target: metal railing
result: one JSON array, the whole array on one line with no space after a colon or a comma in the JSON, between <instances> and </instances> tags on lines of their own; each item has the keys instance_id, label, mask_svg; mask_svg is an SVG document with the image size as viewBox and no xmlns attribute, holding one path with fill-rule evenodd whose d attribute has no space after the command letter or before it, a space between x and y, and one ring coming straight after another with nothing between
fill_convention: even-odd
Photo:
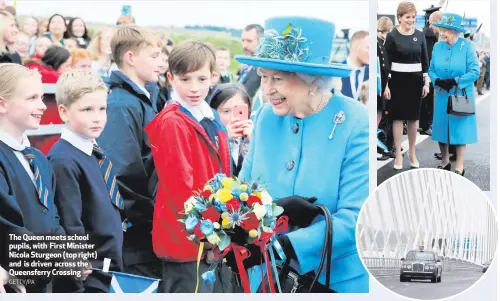
<instances>
[{"instance_id":1,"label":"metal railing","mask_svg":"<svg viewBox=\"0 0 500 301\"><path fill-rule=\"evenodd\" d=\"M388 276L395 275L399 275L400 271L401 263L401 259L393 258L386 258L364 257L363 261L365 265L371 274L375 277ZM443 272L466 271L471 271L478 272L482 271L482 265L475 264L473 263L458 259L447 258L442 261Z\"/></svg>"}]
</instances>

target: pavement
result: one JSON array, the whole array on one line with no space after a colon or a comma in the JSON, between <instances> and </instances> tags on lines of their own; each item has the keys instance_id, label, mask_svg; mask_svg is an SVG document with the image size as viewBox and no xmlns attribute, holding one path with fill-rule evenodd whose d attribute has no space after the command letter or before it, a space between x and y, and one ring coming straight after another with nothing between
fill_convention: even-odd
<instances>
[{"instance_id":1,"label":"pavement","mask_svg":"<svg viewBox=\"0 0 500 301\"><path fill-rule=\"evenodd\" d=\"M484 274L479 271L458 271L448 272L444 271L442 275L442 282L438 283L431 283L430 280L413 280L410 282L400 282L399 275L387 277L376 278L380 283L392 291L398 294L406 297L424 300L440 299L450 297L459 293L465 290L475 283Z\"/></svg>"},{"instance_id":2,"label":"pavement","mask_svg":"<svg viewBox=\"0 0 500 301\"><path fill-rule=\"evenodd\" d=\"M481 96L476 95L477 102L476 109L478 133L478 143L469 145L466 147L464 164L465 168L465 177L473 182L484 191L490 191L490 105L491 101L490 92L485 92L487 93ZM429 136L419 134L417 138L417 143L416 152L421 168L437 168L440 161L434 158L434 153L439 152L438 143ZM404 156L403 169L400 171L393 170L393 159L382 161L377 161L378 166L377 179L378 185L396 174L409 170L409 159L407 154L408 146L407 136L404 136L403 149ZM452 171L454 171L454 162L452 162Z\"/></svg>"}]
</instances>

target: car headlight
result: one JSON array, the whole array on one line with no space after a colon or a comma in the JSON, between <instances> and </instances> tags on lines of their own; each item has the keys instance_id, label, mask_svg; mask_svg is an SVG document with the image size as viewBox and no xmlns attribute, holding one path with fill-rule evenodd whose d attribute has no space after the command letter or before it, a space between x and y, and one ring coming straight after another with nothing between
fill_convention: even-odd
<instances>
[{"instance_id":1,"label":"car headlight","mask_svg":"<svg viewBox=\"0 0 500 301\"><path fill-rule=\"evenodd\" d=\"M412 266L411 265L407 265L407 269L412 269Z\"/></svg>"},{"instance_id":2,"label":"car headlight","mask_svg":"<svg viewBox=\"0 0 500 301\"><path fill-rule=\"evenodd\" d=\"M435 269L435 266L428 266L429 269Z\"/></svg>"},{"instance_id":3,"label":"car headlight","mask_svg":"<svg viewBox=\"0 0 500 301\"><path fill-rule=\"evenodd\" d=\"M425 266L425 270L429 270L429 266Z\"/></svg>"}]
</instances>

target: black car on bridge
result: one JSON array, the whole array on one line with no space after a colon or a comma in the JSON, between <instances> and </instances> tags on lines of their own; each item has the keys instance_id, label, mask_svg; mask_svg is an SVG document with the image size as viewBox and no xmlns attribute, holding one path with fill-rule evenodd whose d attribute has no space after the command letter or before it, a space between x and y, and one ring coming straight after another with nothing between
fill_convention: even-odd
<instances>
[{"instance_id":1,"label":"black car on bridge","mask_svg":"<svg viewBox=\"0 0 500 301\"><path fill-rule=\"evenodd\" d=\"M432 283L441 282L443 269L441 260L438 257L437 253L432 251L412 250L407 253L406 258L401 258L400 277L400 282L412 281L410 279L430 279Z\"/></svg>"}]
</instances>

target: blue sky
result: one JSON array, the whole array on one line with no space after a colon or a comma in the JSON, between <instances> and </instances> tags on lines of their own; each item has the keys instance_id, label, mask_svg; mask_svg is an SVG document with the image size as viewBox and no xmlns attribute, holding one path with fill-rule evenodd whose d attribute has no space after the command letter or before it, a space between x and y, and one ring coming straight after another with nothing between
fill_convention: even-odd
<instances>
[{"instance_id":1,"label":"blue sky","mask_svg":"<svg viewBox=\"0 0 500 301\"><path fill-rule=\"evenodd\" d=\"M250 23L263 23L268 18L274 16L294 15L307 16L320 18L335 22L338 31L342 28L367 29L369 24L368 19L368 1L240 1L122 1L50 1L17 0L18 14L23 15L37 14L47 17L56 12L67 15L78 16L89 22L100 22L114 24L118 18L123 4L132 4L132 11L138 24L144 26L174 26L179 27L190 24L211 25L241 28Z\"/></svg>"}]
</instances>

